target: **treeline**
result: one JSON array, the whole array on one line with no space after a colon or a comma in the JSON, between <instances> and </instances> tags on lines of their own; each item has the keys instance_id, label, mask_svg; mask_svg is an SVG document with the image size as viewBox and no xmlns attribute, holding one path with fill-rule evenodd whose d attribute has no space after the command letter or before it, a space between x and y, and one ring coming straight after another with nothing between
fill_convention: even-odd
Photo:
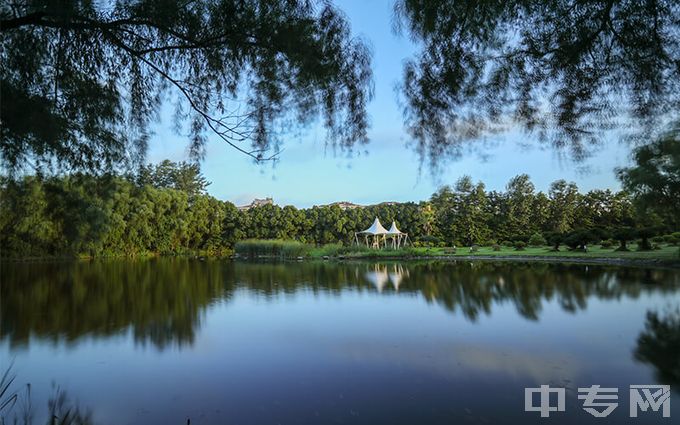
<instances>
[{"instance_id":1,"label":"treeline","mask_svg":"<svg viewBox=\"0 0 680 425\"><path fill-rule=\"evenodd\" d=\"M628 193L596 190L580 194L576 185L562 180L554 182L547 193L537 192L526 174L511 179L504 192L486 191L484 185L464 176L453 186L444 186L426 202L388 203L343 211L339 206L320 206L304 209L287 206L266 205L242 211L230 202L223 202L206 193L207 182L196 165L166 161L158 165L145 167L135 174L94 176L81 174L52 177L28 176L18 179L3 179L0 188L0 247L2 257L59 256L83 255L108 256L157 254L166 255L197 254L218 255L228 253L237 241L248 239L288 239L318 245L333 243L352 244L355 231L366 229L377 216L386 225L394 220L416 245L465 245L544 240L557 245L577 239L576 245L595 239L617 238L624 241L666 234L678 229L677 217L639 212Z\"/></svg>"}]
</instances>

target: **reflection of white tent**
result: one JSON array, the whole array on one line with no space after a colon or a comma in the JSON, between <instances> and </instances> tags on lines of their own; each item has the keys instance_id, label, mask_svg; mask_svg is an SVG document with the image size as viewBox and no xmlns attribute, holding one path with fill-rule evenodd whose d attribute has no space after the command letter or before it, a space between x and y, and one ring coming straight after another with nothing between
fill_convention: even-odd
<instances>
[{"instance_id":1,"label":"reflection of white tent","mask_svg":"<svg viewBox=\"0 0 680 425\"><path fill-rule=\"evenodd\" d=\"M366 279L372 283L376 288L381 293L386 284L389 280L389 276L385 268L378 265L375 265L374 271L367 271L365 274Z\"/></svg>"},{"instance_id":2,"label":"reflection of white tent","mask_svg":"<svg viewBox=\"0 0 680 425\"><path fill-rule=\"evenodd\" d=\"M391 282L396 292L398 292L400 286L402 282L405 277L409 277L408 269L404 269L401 264L392 264L392 271L388 273Z\"/></svg>"},{"instance_id":3,"label":"reflection of white tent","mask_svg":"<svg viewBox=\"0 0 680 425\"><path fill-rule=\"evenodd\" d=\"M355 240L358 246L359 242L358 235L362 234L365 238L366 245L374 248L380 248L381 242L384 244L386 240L386 236L388 232L382 225L377 217L376 217L372 225L367 229L363 231L355 233ZM372 237L372 243L369 245L369 237Z\"/></svg>"},{"instance_id":4,"label":"reflection of white tent","mask_svg":"<svg viewBox=\"0 0 680 425\"><path fill-rule=\"evenodd\" d=\"M386 238L391 239L392 244L392 248L399 248L403 244L405 245L408 239L408 234L400 231L397 227L395 221L393 221L391 227L386 233Z\"/></svg>"}]
</instances>

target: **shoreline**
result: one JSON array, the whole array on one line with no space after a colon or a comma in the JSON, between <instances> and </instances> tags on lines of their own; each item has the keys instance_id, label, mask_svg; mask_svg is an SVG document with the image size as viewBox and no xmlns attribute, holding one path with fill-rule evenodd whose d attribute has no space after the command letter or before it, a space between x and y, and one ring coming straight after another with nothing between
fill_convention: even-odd
<instances>
[{"instance_id":1,"label":"shoreline","mask_svg":"<svg viewBox=\"0 0 680 425\"><path fill-rule=\"evenodd\" d=\"M543 263L566 264L572 263L581 264L625 266L644 266L651 267L680 268L680 260L658 259L624 258L600 257L572 257L519 255L507 256L500 255L496 256L490 255L456 255L442 256L432 255L430 256L414 256L410 257L398 256L368 256L332 257L325 261L333 260L338 261L384 260L391 261L398 261L402 260L409 261L426 260L445 261L454 262L458 260L465 261L479 261L526 262L538 262Z\"/></svg>"},{"instance_id":2,"label":"shoreline","mask_svg":"<svg viewBox=\"0 0 680 425\"><path fill-rule=\"evenodd\" d=\"M509 262L528 262L562 264L582 264L624 266L654 267L680 269L680 259L656 258L593 257L577 256L537 255L486 255L482 254L474 255L372 255L309 256L303 257L285 258L266 256L260 256L256 258L250 258L237 255L226 256L174 255L117 256L95 257L79 257L57 256L50 257L0 258L0 263L61 262L95 261L102 260L109 261L128 260L147 260L164 258L204 260L252 261L308 262L313 261L353 262L366 261L376 262L383 261L400 261L404 262L423 261L431 261L454 262L458 261Z\"/></svg>"}]
</instances>

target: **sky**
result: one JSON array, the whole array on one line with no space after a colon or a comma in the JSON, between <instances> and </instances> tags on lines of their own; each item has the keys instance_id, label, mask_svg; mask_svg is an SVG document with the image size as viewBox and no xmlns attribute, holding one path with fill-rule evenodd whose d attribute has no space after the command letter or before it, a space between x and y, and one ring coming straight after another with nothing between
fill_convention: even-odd
<instances>
[{"instance_id":1,"label":"sky","mask_svg":"<svg viewBox=\"0 0 680 425\"><path fill-rule=\"evenodd\" d=\"M583 192L594 188L620 190L613 169L629 164L629 149L613 137L602 141L602 146L591 158L576 164L549 148L540 148L535 136L516 132L485 139L490 147L479 153L469 153L459 159L444 162L439 173L434 177L427 166L421 167L417 153L407 146L410 140L404 126L395 86L400 82L404 62L418 51L406 34L396 35L392 28L392 0L343 0L335 3L347 16L354 35L362 38L372 47L375 95L368 107L371 123L368 146L360 148L359 156L335 155L325 148L326 133L319 124L283 138L283 152L273 168L271 164L257 165L250 158L230 147L215 137L208 136L205 159L201 163L202 171L211 184L208 188L209 193L219 199L245 206L255 198L272 197L278 205L293 205L302 208L344 200L364 205L388 201L426 201L442 184L452 184L463 175L470 175L474 181L483 181L488 190L503 190L510 177L523 173L529 174L537 190L546 191L553 180L563 179L575 182ZM172 108L164 108L149 145L148 162L156 163L166 159L177 161L189 159L187 138L172 131Z\"/></svg>"}]
</instances>

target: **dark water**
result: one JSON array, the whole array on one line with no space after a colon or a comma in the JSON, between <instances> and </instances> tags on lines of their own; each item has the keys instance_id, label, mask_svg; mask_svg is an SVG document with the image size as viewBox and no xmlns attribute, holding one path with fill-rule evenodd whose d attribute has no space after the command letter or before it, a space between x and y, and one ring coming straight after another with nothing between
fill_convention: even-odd
<instances>
[{"instance_id":1,"label":"dark water","mask_svg":"<svg viewBox=\"0 0 680 425\"><path fill-rule=\"evenodd\" d=\"M575 265L469 263L349 264L317 263L263 264L169 260L20 264L1 264L0 373L12 364L13 386L21 395L12 412L0 412L7 418L30 409L35 423L43 424L48 414L48 402L58 391L66 395L61 411L75 404L97 424L186 424L189 417L192 424L320 424L597 423L677 423L680 419L680 271ZM649 410L629 419L629 386L633 384L671 384L671 419ZM544 385L566 388L566 409L542 420L538 412L524 412L524 388ZM598 385L619 388L619 406L606 418L595 418L583 410L577 388ZM30 406L25 391L25 383L31 383Z\"/></svg>"}]
</instances>

